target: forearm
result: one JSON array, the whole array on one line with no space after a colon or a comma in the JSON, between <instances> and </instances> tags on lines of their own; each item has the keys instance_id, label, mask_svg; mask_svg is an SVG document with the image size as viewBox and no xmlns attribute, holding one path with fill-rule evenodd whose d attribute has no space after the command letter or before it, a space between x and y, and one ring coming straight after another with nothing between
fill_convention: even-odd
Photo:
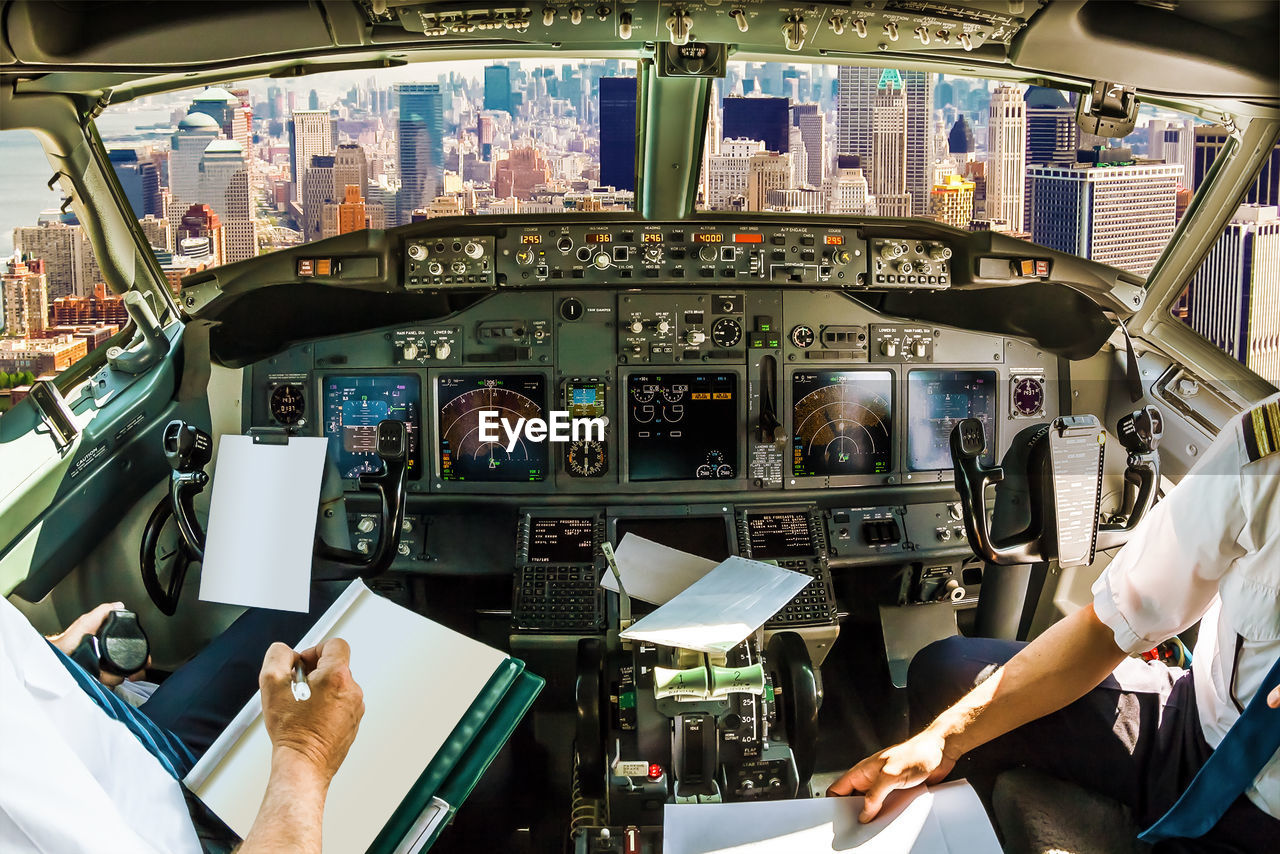
<instances>
[{"instance_id":1,"label":"forearm","mask_svg":"<svg viewBox=\"0 0 1280 854\"><path fill-rule=\"evenodd\" d=\"M298 854L320 854L324 805L329 784L311 763L288 748L274 750L267 790L254 823L238 852L242 854L287 851Z\"/></svg>"},{"instance_id":2,"label":"forearm","mask_svg":"<svg viewBox=\"0 0 1280 854\"><path fill-rule=\"evenodd\" d=\"M1003 667L938 717L925 731L943 740L945 756L953 759L1024 724L1062 708L1096 687L1126 656L1115 644L1112 631L1098 619L1091 604L1056 624L1022 650Z\"/></svg>"}]
</instances>

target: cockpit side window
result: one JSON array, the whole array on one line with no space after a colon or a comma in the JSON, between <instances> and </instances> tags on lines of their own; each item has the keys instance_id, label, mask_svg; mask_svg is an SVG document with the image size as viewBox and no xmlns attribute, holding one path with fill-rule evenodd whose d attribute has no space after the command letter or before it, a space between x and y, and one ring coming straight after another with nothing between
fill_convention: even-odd
<instances>
[{"instance_id":1,"label":"cockpit side window","mask_svg":"<svg viewBox=\"0 0 1280 854\"><path fill-rule=\"evenodd\" d=\"M0 183L4 204L0 206L0 367L0 414L22 400L36 380L64 377L72 374L130 322L122 299L110 292L85 231L63 196L46 183L52 171L37 136L26 130L0 130Z\"/></svg>"},{"instance_id":2,"label":"cockpit side window","mask_svg":"<svg viewBox=\"0 0 1280 854\"><path fill-rule=\"evenodd\" d=\"M1212 344L1272 384L1280 387L1280 142L1276 144L1200 266L1171 308L1173 315ZM1204 174L1222 152L1228 138L1225 130L1208 126L1197 131L1195 157L1196 174Z\"/></svg>"}]
</instances>

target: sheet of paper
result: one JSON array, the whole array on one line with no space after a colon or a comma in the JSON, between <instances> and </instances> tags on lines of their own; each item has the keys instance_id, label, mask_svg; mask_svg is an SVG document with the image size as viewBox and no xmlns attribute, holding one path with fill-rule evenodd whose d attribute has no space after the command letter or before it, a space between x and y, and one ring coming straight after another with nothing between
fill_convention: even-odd
<instances>
[{"instance_id":1,"label":"sheet of paper","mask_svg":"<svg viewBox=\"0 0 1280 854\"><path fill-rule=\"evenodd\" d=\"M822 798L769 802L697 805L666 805L664 812L664 854L824 854L828 852L857 852L861 854L949 854L941 829L931 815L932 796L923 786L891 795L880 817L865 826L857 821L862 798Z\"/></svg>"},{"instance_id":2,"label":"sheet of paper","mask_svg":"<svg viewBox=\"0 0 1280 854\"><path fill-rule=\"evenodd\" d=\"M312 558L322 476L328 439L313 437L292 437L287 445L255 444L250 436L224 435L220 440L212 492L199 596L201 600L246 606L305 612L308 606Z\"/></svg>"},{"instance_id":3,"label":"sheet of paper","mask_svg":"<svg viewBox=\"0 0 1280 854\"><path fill-rule=\"evenodd\" d=\"M357 580L297 646L304 649L327 637L342 637L351 646L351 673L364 692L365 712L357 737L333 782L327 798L323 830L323 851L335 854L365 851L451 733L506 655L377 596ZM184 781L230 827L243 836L251 826L265 792L269 770L270 744L261 716L260 696L255 695Z\"/></svg>"},{"instance_id":4,"label":"sheet of paper","mask_svg":"<svg viewBox=\"0 0 1280 854\"><path fill-rule=\"evenodd\" d=\"M724 653L746 638L783 607L812 580L809 576L771 565L734 556L727 559L675 597L635 623L620 635L625 638L710 653Z\"/></svg>"},{"instance_id":5,"label":"sheet of paper","mask_svg":"<svg viewBox=\"0 0 1280 854\"><path fill-rule=\"evenodd\" d=\"M615 555L624 586L630 597L659 605L663 605L716 567L715 561L681 551L649 540L631 533L626 533L615 550ZM602 574L601 586L614 592L618 590L617 582L610 570Z\"/></svg>"},{"instance_id":6,"label":"sheet of paper","mask_svg":"<svg viewBox=\"0 0 1280 854\"><path fill-rule=\"evenodd\" d=\"M951 854L1000 854L1001 846L980 799L975 790L964 779L928 787L933 797L933 813L942 829Z\"/></svg>"},{"instance_id":7,"label":"sheet of paper","mask_svg":"<svg viewBox=\"0 0 1280 854\"><path fill-rule=\"evenodd\" d=\"M830 852L856 852L860 854L1000 854L1001 849L979 798L967 782L961 780L930 788L922 786L890 794L880 815L865 826L856 821L864 799L858 797L705 805L666 805L664 813L664 854L826 854Z\"/></svg>"}]
</instances>

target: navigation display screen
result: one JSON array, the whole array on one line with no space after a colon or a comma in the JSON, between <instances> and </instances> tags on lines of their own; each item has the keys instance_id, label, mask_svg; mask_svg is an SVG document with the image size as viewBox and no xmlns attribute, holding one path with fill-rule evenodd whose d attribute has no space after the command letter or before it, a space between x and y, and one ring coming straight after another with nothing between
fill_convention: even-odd
<instances>
[{"instance_id":1,"label":"navigation display screen","mask_svg":"<svg viewBox=\"0 0 1280 854\"><path fill-rule=\"evenodd\" d=\"M815 554L809 524L808 514L803 512L776 512L778 513L747 514L747 528L751 557L758 559L772 559L808 556Z\"/></svg>"},{"instance_id":2,"label":"navigation display screen","mask_svg":"<svg viewBox=\"0 0 1280 854\"><path fill-rule=\"evenodd\" d=\"M699 517L667 517L617 518L616 529L617 541L619 545L626 534L631 533L657 543L718 562L724 560L731 555L725 519L719 516Z\"/></svg>"},{"instance_id":3,"label":"navigation display screen","mask_svg":"<svg viewBox=\"0 0 1280 854\"><path fill-rule=\"evenodd\" d=\"M407 477L416 480L420 473L420 383L418 377L411 375L388 375L340 376L327 376L323 381L323 413L324 435L329 441L329 453L335 461L342 476L351 479L358 478L361 474L380 472L384 467L376 452L377 425L384 420L399 420L406 423L408 434Z\"/></svg>"},{"instance_id":4,"label":"navigation display screen","mask_svg":"<svg viewBox=\"0 0 1280 854\"><path fill-rule=\"evenodd\" d=\"M800 371L792 375L793 424L792 433L792 476L834 476L880 474L892 471L893 401L893 372L886 370L857 370L853 371Z\"/></svg>"},{"instance_id":5,"label":"navigation display screen","mask_svg":"<svg viewBox=\"0 0 1280 854\"><path fill-rule=\"evenodd\" d=\"M549 467L548 441L531 441L521 428L520 420L545 419L546 379L540 374L511 374L489 375L469 374L465 375L441 375L437 380L438 428L438 446L441 480L460 482L539 482L546 477ZM494 425L487 437L482 436L481 413L496 413L489 420Z\"/></svg>"},{"instance_id":6,"label":"navigation display screen","mask_svg":"<svg viewBox=\"0 0 1280 854\"><path fill-rule=\"evenodd\" d=\"M913 471L951 469L953 464L950 448L950 434L955 423L969 416L982 420L988 439L988 451L983 458L984 464L993 465L995 442L994 429L997 401L996 372L983 370L930 370L912 370L908 376L908 468Z\"/></svg>"},{"instance_id":7,"label":"navigation display screen","mask_svg":"<svg viewBox=\"0 0 1280 854\"><path fill-rule=\"evenodd\" d=\"M737 376L730 373L631 374L627 382L628 475L631 481L730 479L738 477L738 423Z\"/></svg>"},{"instance_id":8,"label":"navigation display screen","mask_svg":"<svg viewBox=\"0 0 1280 854\"><path fill-rule=\"evenodd\" d=\"M530 563L591 563L594 559L595 533L595 519L589 518L532 518L529 523L528 559Z\"/></svg>"}]
</instances>

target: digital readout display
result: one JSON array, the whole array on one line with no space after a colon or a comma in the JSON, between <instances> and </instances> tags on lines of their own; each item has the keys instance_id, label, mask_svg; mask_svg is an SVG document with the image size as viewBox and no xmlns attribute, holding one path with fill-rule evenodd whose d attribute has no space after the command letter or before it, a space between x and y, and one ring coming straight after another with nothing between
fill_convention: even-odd
<instances>
[{"instance_id":1,"label":"digital readout display","mask_svg":"<svg viewBox=\"0 0 1280 854\"><path fill-rule=\"evenodd\" d=\"M779 512L760 514L747 514L747 526L751 557L758 559L788 558L812 555L814 551L807 513L801 512Z\"/></svg>"},{"instance_id":2,"label":"digital readout display","mask_svg":"<svg viewBox=\"0 0 1280 854\"><path fill-rule=\"evenodd\" d=\"M644 232L641 236L641 241L644 243L659 243L663 242L663 235L659 232Z\"/></svg>"},{"instance_id":3,"label":"digital readout display","mask_svg":"<svg viewBox=\"0 0 1280 854\"><path fill-rule=\"evenodd\" d=\"M843 235L826 235L824 239L825 245L832 246L838 246L843 245L844 241Z\"/></svg>"},{"instance_id":4,"label":"digital readout display","mask_svg":"<svg viewBox=\"0 0 1280 854\"><path fill-rule=\"evenodd\" d=\"M612 233L588 233L585 238L586 242L592 244L600 244L612 242Z\"/></svg>"},{"instance_id":5,"label":"digital readout display","mask_svg":"<svg viewBox=\"0 0 1280 854\"><path fill-rule=\"evenodd\" d=\"M693 242L697 244L717 244L722 243L724 239L723 234L719 233L695 233L693 236Z\"/></svg>"},{"instance_id":6,"label":"digital readout display","mask_svg":"<svg viewBox=\"0 0 1280 854\"><path fill-rule=\"evenodd\" d=\"M532 518L529 523L528 560L532 563L591 563L594 558L596 524L592 518Z\"/></svg>"},{"instance_id":7,"label":"digital readout display","mask_svg":"<svg viewBox=\"0 0 1280 854\"><path fill-rule=\"evenodd\" d=\"M520 237L521 244L526 245L539 245L542 241L542 236L539 234L533 233L535 234L522 234Z\"/></svg>"}]
</instances>

